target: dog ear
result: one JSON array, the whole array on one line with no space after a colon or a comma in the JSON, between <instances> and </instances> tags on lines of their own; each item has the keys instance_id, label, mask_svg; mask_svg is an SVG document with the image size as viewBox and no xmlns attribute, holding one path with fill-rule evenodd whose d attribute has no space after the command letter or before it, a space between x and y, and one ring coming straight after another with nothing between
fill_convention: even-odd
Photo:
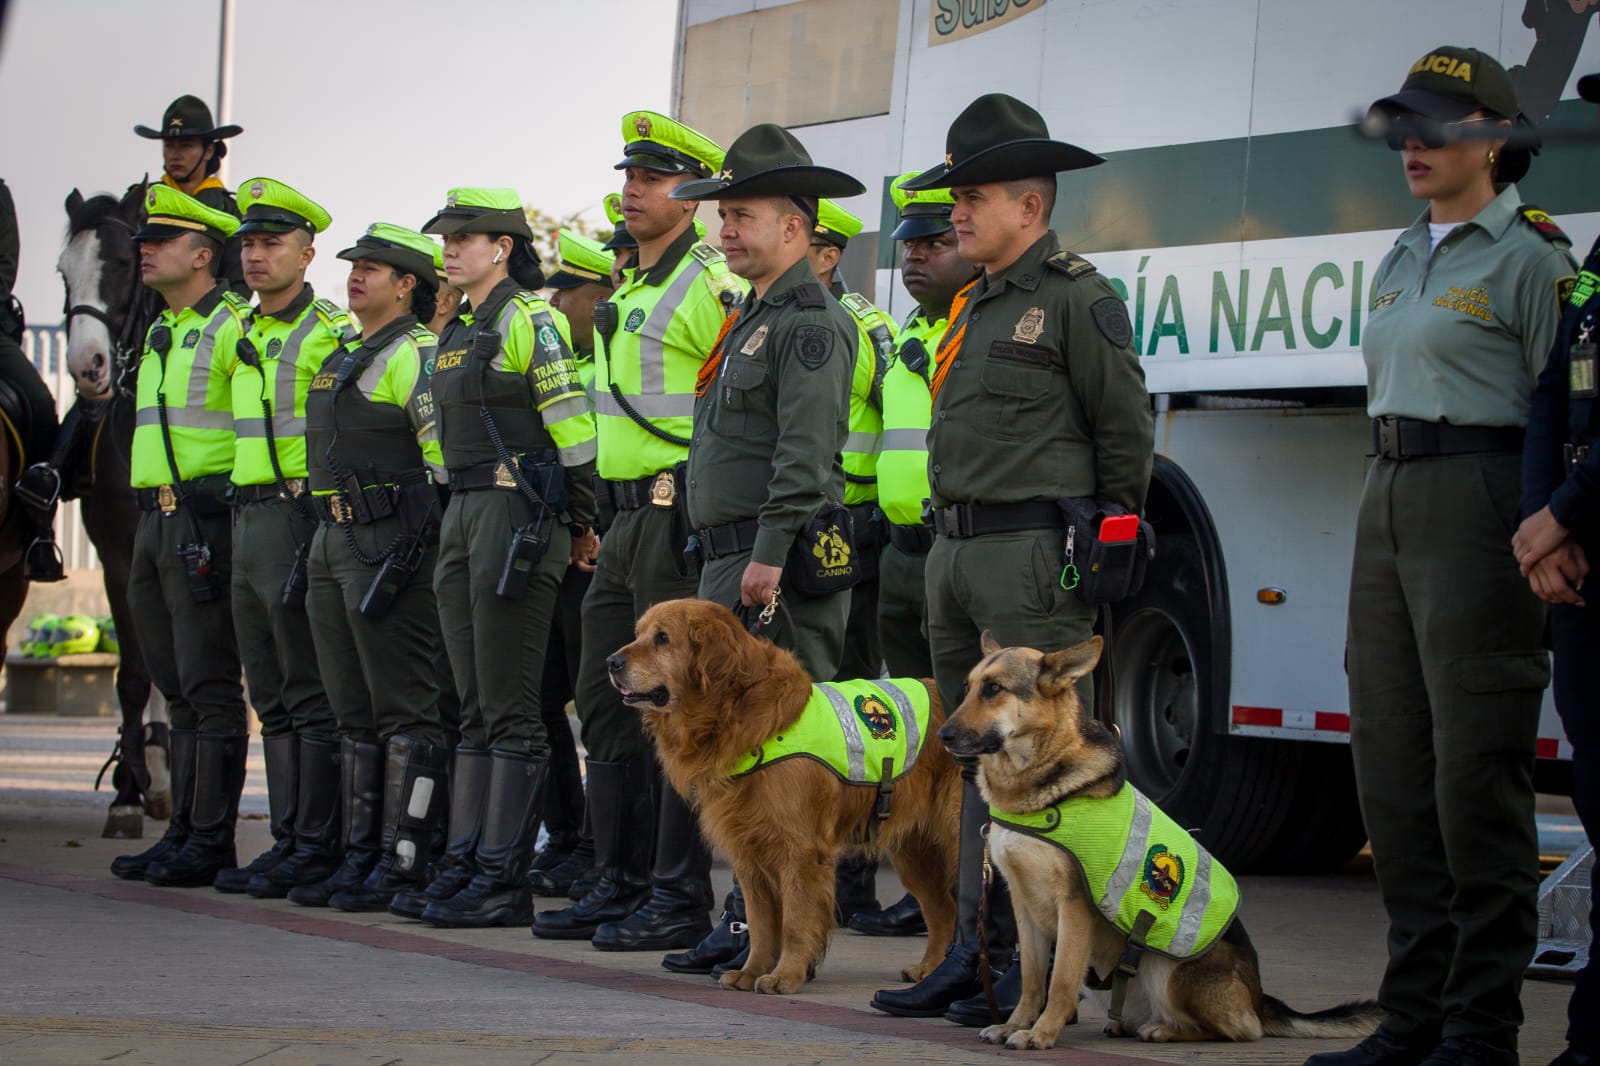
<instances>
[{"instance_id":1,"label":"dog ear","mask_svg":"<svg viewBox=\"0 0 1600 1066\"><path fill-rule=\"evenodd\" d=\"M1039 683L1041 690L1048 692L1060 691L1091 672L1100 659L1103 645L1101 636L1093 636L1089 640L1064 650L1048 653L1042 656L1039 669Z\"/></svg>"},{"instance_id":2,"label":"dog ear","mask_svg":"<svg viewBox=\"0 0 1600 1066\"><path fill-rule=\"evenodd\" d=\"M744 689L753 685L763 671L760 656L760 642L749 635L733 613L725 608L717 611L707 612L686 620L686 638L692 650L695 674L694 681L701 692Z\"/></svg>"},{"instance_id":3,"label":"dog ear","mask_svg":"<svg viewBox=\"0 0 1600 1066\"><path fill-rule=\"evenodd\" d=\"M985 655L989 655L1001 650L1002 646L995 640L992 634L989 630L984 630L980 637L981 650Z\"/></svg>"}]
</instances>

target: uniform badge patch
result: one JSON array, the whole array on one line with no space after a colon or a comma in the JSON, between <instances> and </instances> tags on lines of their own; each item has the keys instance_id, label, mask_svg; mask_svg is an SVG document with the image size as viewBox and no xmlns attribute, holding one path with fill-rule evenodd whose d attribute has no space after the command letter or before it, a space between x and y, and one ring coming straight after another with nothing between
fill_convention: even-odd
<instances>
[{"instance_id":1,"label":"uniform badge patch","mask_svg":"<svg viewBox=\"0 0 1600 1066\"><path fill-rule=\"evenodd\" d=\"M279 338L275 338L268 342L265 355L269 358L277 358L283 347L283 342Z\"/></svg>"},{"instance_id":2,"label":"uniform badge patch","mask_svg":"<svg viewBox=\"0 0 1600 1066\"><path fill-rule=\"evenodd\" d=\"M755 330L740 348L740 353L746 355L753 355L763 344L769 332L769 326L764 324Z\"/></svg>"},{"instance_id":3,"label":"uniform badge patch","mask_svg":"<svg viewBox=\"0 0 1600 1066\"><path fill-rule=\"evenodd\" d=\"M1391 292L1385 293L1375 298L1372 304L1371 310L1375 310L1385 308L1395 303L1398 298L1401 294L1401 290L1396 290Z\"/></svg>"},{"instance_id":4,"label":"uniform badge patch","mask_svg":"<svg viewBox=\"0 0 1600 1066\"><path fill-rule=\"evenodd\" d=\"M646 313L643 308L634 307L630 312L624 324L624 330L627 332L637 332L644 322L646 318Z\"/></svg>"},{"instance_id":5,"label":"uniform badge patch","mask_svg":"<svg viewBox=\"0 0 1600 1066\"><path fill-rule=\"evenodd\" d=\"M258 180L250 184L249 193L252 199L259 199L264 195L265 189L264 184Z\"/></svg>"},{"instance_id":6,"label":"uniform badge patch","mask_svg":"<svg viewBox=\"0 0 1600 1066\"><path fill-rule=\"evenodd\" d=\"M874 694L857 695L853 702L856 715L867 728L872 738L880 740L896 740L896 720L890 707Z\"/></svg>"},{"instance_id":7,"label":"uniform badge patch","mask_svg":"<svg viewBox=\"0 0 1600 1066\"><path fill-rule=\"evenodd\" d=\"M1182 887L1185 875L1183 859L1171 852L1162 843L1150 846L1145 859L1139 889L1164 911L1168 909Z\"/></svg>"},{"instance_id":8,"label":"uniform badge patch","mask_svg":"<svg viewBox=\"0 0 1600 1066\"><path fill-rule=\"evenodd\" d=\"M155 207L157 200L157 193L153 187L148 193L146 199L147 207L152 209Z\"/></svg>"},{"instance_id":9,"label":"uniform badge patch","mask_svg":"<svg viewBox=\"0 0 1600 1066\"><path fill-rule=\"evenodd\" d=\"M1133 332L1124 301L1116 296L1108 296L1095 301L1090 307L1090 312L1098 328L1109 342L1119 348L1128 347L1133 337Z\"/></svg>"},{"instance_id":10,"label":"uniform badge patch","mask_svg":"<svg viewBox=\"0 0 1600 1066\"><path fill-rule=\"evenodd\" d=\"M635 118L634 127L640 137L648 137L650 133L652 125L651 121L647 116L641 115Z\"/></svg>"},{"instance_id":11,"label":"uniform badge patch","mask_svg":"<svg viewBox=\"0 0 1600 1066\"><path fill-rule=\"evenodd\" d=\"M185 336L182 342L182 348L187 349L197 348L200 335L199 330L190 330Z\"/></svg>"},{"instance_id":12,"label":"uniform badge patch","mask_svg":"<svg viewBox=\"0 0 1600 1066\"><path fill-rule=\"evenodd\" d=\"M1013 340L1026 344L1033 344L1038 340L1044 330L1044 314L1042 309L1038 307L1030 307L1019 320L1014 327Z\"/></svg>"},{"instance_id":13,"label":"uniform badge patch","mask_svg":"<svg viewBox=\"0 0 1600 1066\"><path fill-rule=\"evenodd\" d=\"M1574 275L1561 278L1555 282L1555 286L1558 304L1565 305L1570 302L1577 285L1577 277Z\"/></svg>"},{"instance_id":14,"label":"uniform badge patch","mask_svg":"<svg viewBox=\"0 0 1600 1066\"><path fill-rule=\"evenodd\" d=\"M796 352L799 360L807 369L815 370L824 365L830 357L833 345L833 332L826 327L817 325L800 326L796 331Z\"/></svg>"},{"instance_id":15,"label":"uniform badge patch","mask_svg":"<svg viewBox=\"0 0 1600 1066\"><path fill-rule=\"evenodd\" d=\"M555 328L549 325L541 325L537 331L537 337L541 347L550 352L558 352L561 345L560 338Z\"/></svg>"}]
</instances>

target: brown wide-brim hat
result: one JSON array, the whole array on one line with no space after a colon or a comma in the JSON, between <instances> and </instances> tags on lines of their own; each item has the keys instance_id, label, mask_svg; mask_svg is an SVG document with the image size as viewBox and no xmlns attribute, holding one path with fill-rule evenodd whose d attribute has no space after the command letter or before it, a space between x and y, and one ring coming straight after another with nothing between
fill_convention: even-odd
<instances>
[{"instance_id":1,"label":"brown wide-brim hat","mask_svg":"<svg viewBox=\"0 0 1600 1066\"><path fill-rule=\"evenodd\" d=\"M865 193L865 185L842 171L815 165L806 149L789 131L778 125L767 123L755 126L744 132L730 147L723 161L721 170L711 178L685 182L671 191L670 198L691 201L733 199L768 196L827 197L843 198Z\"/></svg>"},{"instance_id":2,"label":"brown wide-brim hat","mask_svg":"<svg viewBox=\"0 0 1600 1066\"><path fill-rule=\"evenodd\" d=\"M137 135L149 139L201 138L207 140L217 140L235 136L242 132L242 127L232 124L216 126L208 106L196 96L184 95L173 101L165 111L159 129L155 129L142 125L134 125L133 130Z\"/></svg>"},{"instance_id":3,"label":"brown wide-brim hat","mask_svg":"<svg viewBox=\"0 0 1600 1066\"><path fill-rule=\"evenodd\" d=\"M1077 146L1050 138L1046 123L1038 111L1022 101L1005 94L995 93L979 97L954 120L947 134L945 159L913 179L900 183L903 189L922 190L1017 180L1096 166L1106 161L1101 157Z\"/></svg>"}]
</instances>

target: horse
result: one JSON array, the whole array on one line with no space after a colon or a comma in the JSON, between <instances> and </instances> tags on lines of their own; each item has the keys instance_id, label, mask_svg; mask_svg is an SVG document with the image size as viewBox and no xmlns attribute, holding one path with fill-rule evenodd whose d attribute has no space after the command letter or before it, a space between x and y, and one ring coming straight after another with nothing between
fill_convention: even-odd
<instances>
[{"instance_id":1,"label":"horse","mask_svg":"<svg viewBox=\"0 0 1600 1066\"><path fill-rule=\"evenodd\" d=\"M136 183L120 199L104 193L86 199L75 188L65 201L68 224L64 247L56 265L65 285L64 316L68 339L67 364L79 396L63 424L63 439L54 461L62 475L63 499L79 498L84 526L102 562L104 587L120 645L115 684L122 720L118 739L94 787L112 767L114 792L102 836L141 838L144 814L161 820L171 816L168 724L161 718L165 704L157 697L149 725L144 722L146 706L152 704L152 686L128 604L127 592L138 513L136 495L131 486L130 462L135 418L130 382L145 331L159 309L155 295L140 282L133 235L142 218L145 183Z\"/></svg>"}]
</instances>

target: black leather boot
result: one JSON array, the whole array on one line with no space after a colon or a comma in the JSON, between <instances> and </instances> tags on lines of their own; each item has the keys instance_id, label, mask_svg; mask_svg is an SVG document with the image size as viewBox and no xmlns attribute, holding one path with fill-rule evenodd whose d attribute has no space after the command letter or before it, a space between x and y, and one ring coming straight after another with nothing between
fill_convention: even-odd
<instances>
[{"instance_id":1,"label":"black leather boot","mask_svg":"<svg viewBox=\"0 0 1600 1066\"><path fill-rule=\"evenodd\" d=\"M481 838L475 856L476 873L465 887L449 898L428 904L420 919L427 925L446 928L477 928L531 923L531 892L525 878L539 820L542 794L548 769L548 759L492 749L489 786Z\"/></svg>"},{"instance_id":2,"label":"black leather boot","mask_svg":"<svg viewBox=\"0 0 1600 1066\"><path fill-rule=\"evenodd\" d=\"M982 870L983 840L982 831L987 818L987 808L977 790L974 767L962 766L963 791L961 814L957 904L958 908L955 937L944 959L932 973L910 988L880 990L872 997L871 1006L887 1013L907 1017L930 1017L942 1015L951 1004L981 992L979 966L988 964L979 949L978 926L983 885Z\"/></svg>"},{"instance_id":3,"label":"black leather boot","mask_svg":"<svg viewBox=\"0 0 1600 1066\"><path fill-rule=\"evenodd\" d=\"M534 919L531 932L538 938L585 940L592 938L600 925L625 918L643 903L648 895L654 804L649 754L619 763L588 762L588 798L590 823L594 833L595 867L599 875L590 891L571 907L539 912Z\"/></svg>"},{"instance_id":4,"label":"black leather boot","mask_svg":"<svg viewBox=\"0 0 1600 1066\"><path fill-rule=\"evenodd\" d=\"M857 913L850 918L847 924L850 929L863 935L893 937L920 935L926 933L926 924L919 904L913 895L906 893L899 901L875 913Z\"/></svg>"},{"instance_id":5,"label":"black leather boot","mask_svg":"<svg viewBox=\"0 0 1600 1066\"><path fill-rule=\"evenodd\" d=\"M566 876L558 889L544 880L544 875L563 865L584 840L586 827L584 783L563 711L561 735L551 731L552 752L543 806L543 824L546 834L545 846L536 853L528 872L528 881L535 894L562 896L569 889L573 876ZM543 698L551 698L548 692Z\"/></svg>"},{"instance_id":6,"label":"black leather boot","mask_svg":"<svg viewBox=\"0 0 1600 1066\"><path fill-rule=\"evenodd\" d=\"M1347 1050L1314 1054L1305 1061L1305 1066L1418 1066L1438 1047L1439 1035L1437 1030L1402 1036L1392 1031L1386 1026L1380 1026L1377 1030L1354 1047Z\"/></svg>"},{"instance_id":7,"label":"black leather boot","mask_svg":"<svg viewBox=\"0 0 1600 1066\"><path fill-rule=\"evenodd\" d=\"M663 967L673 972L705 974L714 973L719 966L726 966L746 955L749 949L749 939L744 898L740 886L736 883L725 900L724 908L713 931L689 951L669 954L662 958Z\"/></svg>"},{"instance_id":8,"label":"black leather boot","mask_svg":"<svg viewBox=\"0 0 1600 1066\"><path fill-rule=\"evenodd\" d=\"M316 885L332 876L341 863L343 831L341 816L341 745L339 740L300 735L299 740L299 770L294 849L283 862L250 879L246 891L255 898L283 898L295 887Z\"/></svg>"},{"instance_id":9,"label":"black leather boot","mask_svg":"<svg viewBox=\"0 0 1600 1066\"><path fill-rule=\"evenodd\" d=\"M360 883L377 863L381 852L384 759L382 746L348 737L341 737L341 796L344 808L344 854L341 862L331 875L321 881L291 887L286 894L290 901L303 906L324 907L335 893Z\"/></svg>"},{"instance_id":10,"label":"black leather boot","mask_svg":"<svg viewBox=\"0 0 1600 1066\"><path fill-rule=\"evenodd\" d=\"M1005 1021L1016 1007L1021 997L1021 972L1020 953L1014 952L1011 961L1000 978L993 983L992 987L998 1011L998 1018L989 1011L987 998L981 990L974 996L956 1001L945 1012L944 1017L953 1023L968 1027L983 1027ZM1075 1013L1067 1024L1076 1024Z\"/></svg>"},{"instance_id":11,"label":"black leather boot","mask_svg":"<svg viewBox=\"0 0 1600 1066\"><path fill-rule=\"evenodd\" d=\"M663 777L657 809L657 832L649 898L626 918L598 926L591 941L598 950L627 951L691 948L712 932L709 911L714 899L710 883L711 854L700 833L696 814Z\"/></svg>"},{"instance_id":12,"label":"black leather boot","mask_svg":"<svg viewBox=\"0 0 1600 1066\"><path fill-rule=\"evenodd\" d=\"M841 856L836 865L835 921L838 926L847 927L856 915L865 916L880 913L883 908L876 895L876 877L880 862L874 857L863 855Z\"/></svg>"},{"instance_id":13,"label":"black leather boot","mask_svg":"<svg viewBox=\"0 0 1600 1066\"><path fill-rule=\"evenodd\" d=\"M55 582L65 579L64 560L54 537L53 522L61 494L62 480L58 471L46 462L37 462L26 468L14 486L15 497L22 506L24 551L23 560L23 575L26 581L37 583Z\"/></svg>"},{"instance_id":14,"label":"black leather boot","mask_svg":"<svg viewBox=\"0 0 1600 1066\"><path fill-rule=\"evenodd\" d=\"M389 902L389 913L418 920L429 904L449 898L468 884L475 872L474 857L482 831L490 774L490 759L488 750L457 748L451 759L447 844L444 853L436 863L434 875L424 889L399 891Z\"/></svg>"},{"instance_id":15,"label":"black leather boot","mask_svg":"<svg viewBox=\"0 0 1600 1066\"><path fill-rule=\"evenodd\" d=\"M239 803L245 776L248 734L202 734L197 735L193 803L190 831L181 849L175 854L150 864L144 878L150 884L171 887L200 887L210 885L220 870L236 866L235 832Z\"/></svg>"},{"instance_id":16,"label":"black leather boot","mask_svg":"<svg viewBox=\"0 0 1600 1066\"><path fill-rule=\"evenodd\" d=\"M336 909L353 912L385 911L395 894L402 889L422 890L431 842L446 810L448 752L401 733L387 739L383 828L383 855L362 884L336 892L328 903Z\"/></svg>"},{"instance_id":17,"label":"black leather boot","mask_svg":"<svg viewBox=\"0 0 1600 1066\"><path fill-rule=\"evenodd\" d=\"M194 796L197 734L194 730L171 729L169 735L171 762L170 768L173 811L164 835L152 846L137 854L120 856L113 860L110 869L114 876L129 880L143 880L150 864L176 855L188 837Z\"/></svg>"},{"instance_id":18,"label":"black leather boot","mask_svg":"<svg viewBox=\"0 0 1600 1066\"><path fill-rule=\"evenodd\" d=\"M245 866L219 871L212 887L224 893L244 893L253 877L264 874L288 858L294 850L299 768L299 738L294 732L262 737L269 806L269 824L274 843L270 848Z\"/></svg>"},{"instance_id":19,"label":"black leather boot","mask_svg":"<svg viewBox=\"0 0 1600 1066\"><path fill-rule=\"evenodd\" d=\"M591 813L586 802L580 830L572 846L559 856L552 841L534 860L528 876L530 886L535 896L556 897L568 896L577 881L587 878L592 883L596 873L596 851L591 822ZM588 787L592 789L595 763L591 762L589 766L590 781Z\"/></svg>"}]
</instances>

